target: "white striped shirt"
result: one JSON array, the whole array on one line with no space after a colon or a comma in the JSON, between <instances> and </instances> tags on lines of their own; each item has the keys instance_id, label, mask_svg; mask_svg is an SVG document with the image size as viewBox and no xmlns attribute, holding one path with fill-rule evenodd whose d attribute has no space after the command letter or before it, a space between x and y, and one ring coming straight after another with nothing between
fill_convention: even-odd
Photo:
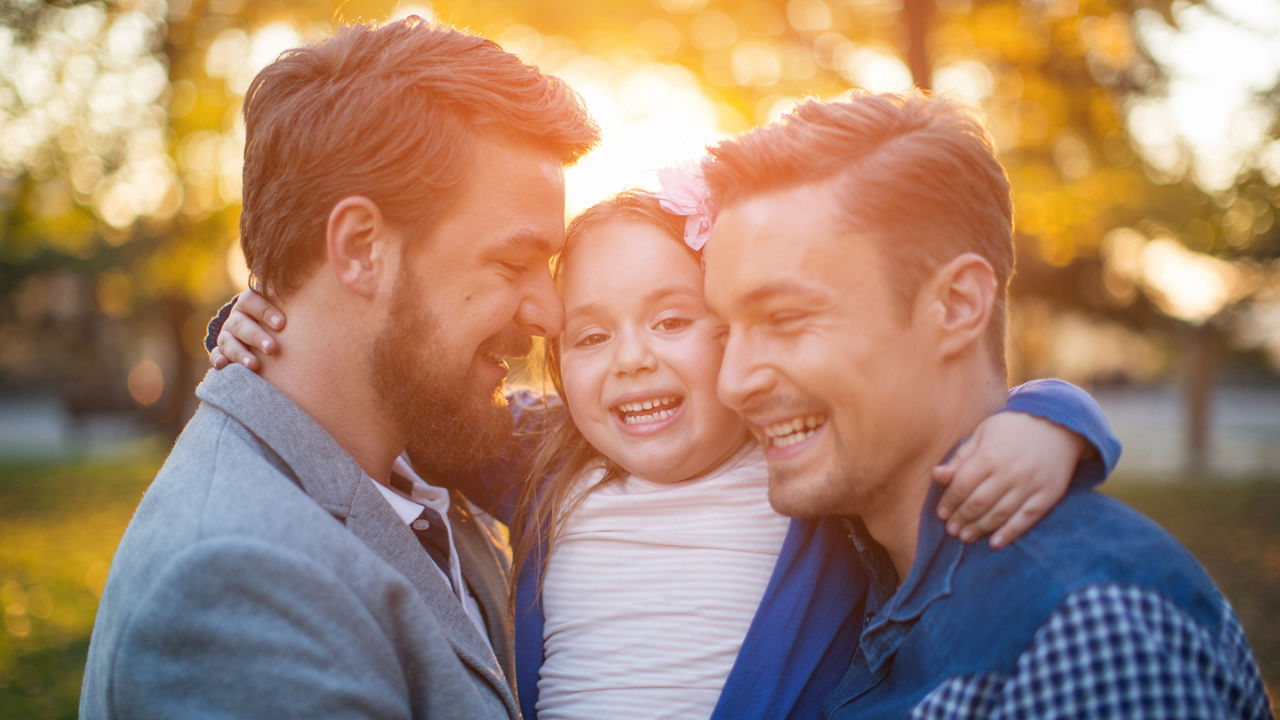
<instances>
[{"instance_id":1,"label":"white striped shirt","mask_svg":"<svg viewBox=\"0 0 1280 720\"><path fill-rule=\"evenodd\" d=\"M550 555L543 591L545 659L540 672L537 708L539 719L624 717L629 718L706 718L711 714L775 566L790 521L771 509L767 496L767 470L762 451L752 442L716 472L686 483L662 484L629 477L591 493L571 515ZM588 472L578 484L584 488L599 480L602 471Z\"/></svg>"}]
</instances>

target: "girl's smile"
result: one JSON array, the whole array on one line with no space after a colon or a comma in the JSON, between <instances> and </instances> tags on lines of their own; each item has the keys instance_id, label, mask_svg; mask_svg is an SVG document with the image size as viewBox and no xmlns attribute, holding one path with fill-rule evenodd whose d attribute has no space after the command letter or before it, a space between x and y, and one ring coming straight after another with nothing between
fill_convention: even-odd
<instances>
[{"instance_id":1,"label":"girl's smile","mask_svg":"<svg viewBox=\"0 0 1280 720\"><path fill-rule=\"evenodd\" d=\"M644 435L659 432L675 423L683 405L684 399L682 395L650 395L645 399L630 399L614 405L612 410L622 424L624 432L639 435ZM643 397L644 393L636 396Z\"/></svg>"},{"instance_id":2,"label":"girl's smile","mask_svg":"<svg viewBox=\"0 0 1280 720\"><path fill-rule=\"evenodd\" d=\"M749 437L740 418L716 399L715 389L722 348L706 310L699 261L680 241L659 228L638 219L616 218L586 229L564 253L560 287L565 306L565 328L560 340L565 400L578 430L593 447L634 475L656 482L676 482L698 476L718 465Z\"/></svg>"}]
</instances>

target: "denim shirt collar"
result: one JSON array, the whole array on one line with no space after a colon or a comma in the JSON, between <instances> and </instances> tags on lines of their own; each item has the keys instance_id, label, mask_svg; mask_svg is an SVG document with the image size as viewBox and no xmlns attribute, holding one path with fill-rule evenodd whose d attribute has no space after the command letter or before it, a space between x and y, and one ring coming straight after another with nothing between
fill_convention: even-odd
<instances>
[{"instance_id":1,"label":"denim shirt collar","mask_svg":"<svg viewBox=\"0 0 1280 720\"><path fill-rule=\"evenodd\" d=\"M885 549L873 540L860 519L855 518L847 522L851 539L869 579L866 622L860 648L873 672L892 656L913 625L932 603L951 594L953 577L964 553L965 544L947 534L944 523L938 518L935 509L945 488L934 483L921 510L917 551L910 571L905 581L897 588L897 575Z\"/></svg>"}]
</instances>

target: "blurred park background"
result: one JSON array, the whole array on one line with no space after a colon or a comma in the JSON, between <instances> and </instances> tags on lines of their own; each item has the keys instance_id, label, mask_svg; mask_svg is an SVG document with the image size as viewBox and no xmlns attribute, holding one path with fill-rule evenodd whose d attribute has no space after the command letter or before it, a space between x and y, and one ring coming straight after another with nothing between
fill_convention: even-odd
<instances>
[{"instance_id":1,"label":"blurred park background","mask_svg":"<svg viewBox=\"0 0 1280 720\"><path fill-rule=\"evenodd\" d=\"M955 94L984 113L1014 185L1018 252L1010 341L1011 381L1056 374L1093 389L1127 447L1110 490L1154 517L1190 546L1237 606L1274 699L1280 684L1280 69L1280 0L442 0L429 4L300 0L0 0L0 606L0 717L74 717L88 633L115 543L172 438L193 411L193 388L206 367L201 341L208 315L248 281L238 245L242 94L258 69L289 47L329 34L338 22L422 15L476 30L577 87L605 132L602 146L567 174L570 214L625 186L652 185L654 168L697 156L706 143L776 117L804 96L832 97L852 87L895 91L915 84Z\"/></svg>"}]
</instances>

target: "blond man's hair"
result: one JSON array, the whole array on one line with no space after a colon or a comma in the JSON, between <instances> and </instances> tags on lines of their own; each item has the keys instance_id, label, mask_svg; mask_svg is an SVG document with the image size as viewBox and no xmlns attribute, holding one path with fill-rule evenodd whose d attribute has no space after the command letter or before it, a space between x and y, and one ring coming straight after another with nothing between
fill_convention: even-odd
<instances>
[{"instance_id":1,"label":"blond man's hair","mask_svg":"<svg viewBox=\"0 0 1280 720\"><path fill-rule=\"evenodd\" d=\"M1007 287L1014 268L1012 204L1009 180L997 158L991 136L972 110L957 101L916 91L887 94L855 92L840 101L805 101L780 120L719 143L712 148L703 168L715 208L723 208L755 195L829 180L838 199L838 212L852 233L874 238L900 313L906 314L926 277L960 253L973 252L987 259L995 271L998 289L986 340L994 362L1003 371Z\"/></svg>"}]
</instances>

